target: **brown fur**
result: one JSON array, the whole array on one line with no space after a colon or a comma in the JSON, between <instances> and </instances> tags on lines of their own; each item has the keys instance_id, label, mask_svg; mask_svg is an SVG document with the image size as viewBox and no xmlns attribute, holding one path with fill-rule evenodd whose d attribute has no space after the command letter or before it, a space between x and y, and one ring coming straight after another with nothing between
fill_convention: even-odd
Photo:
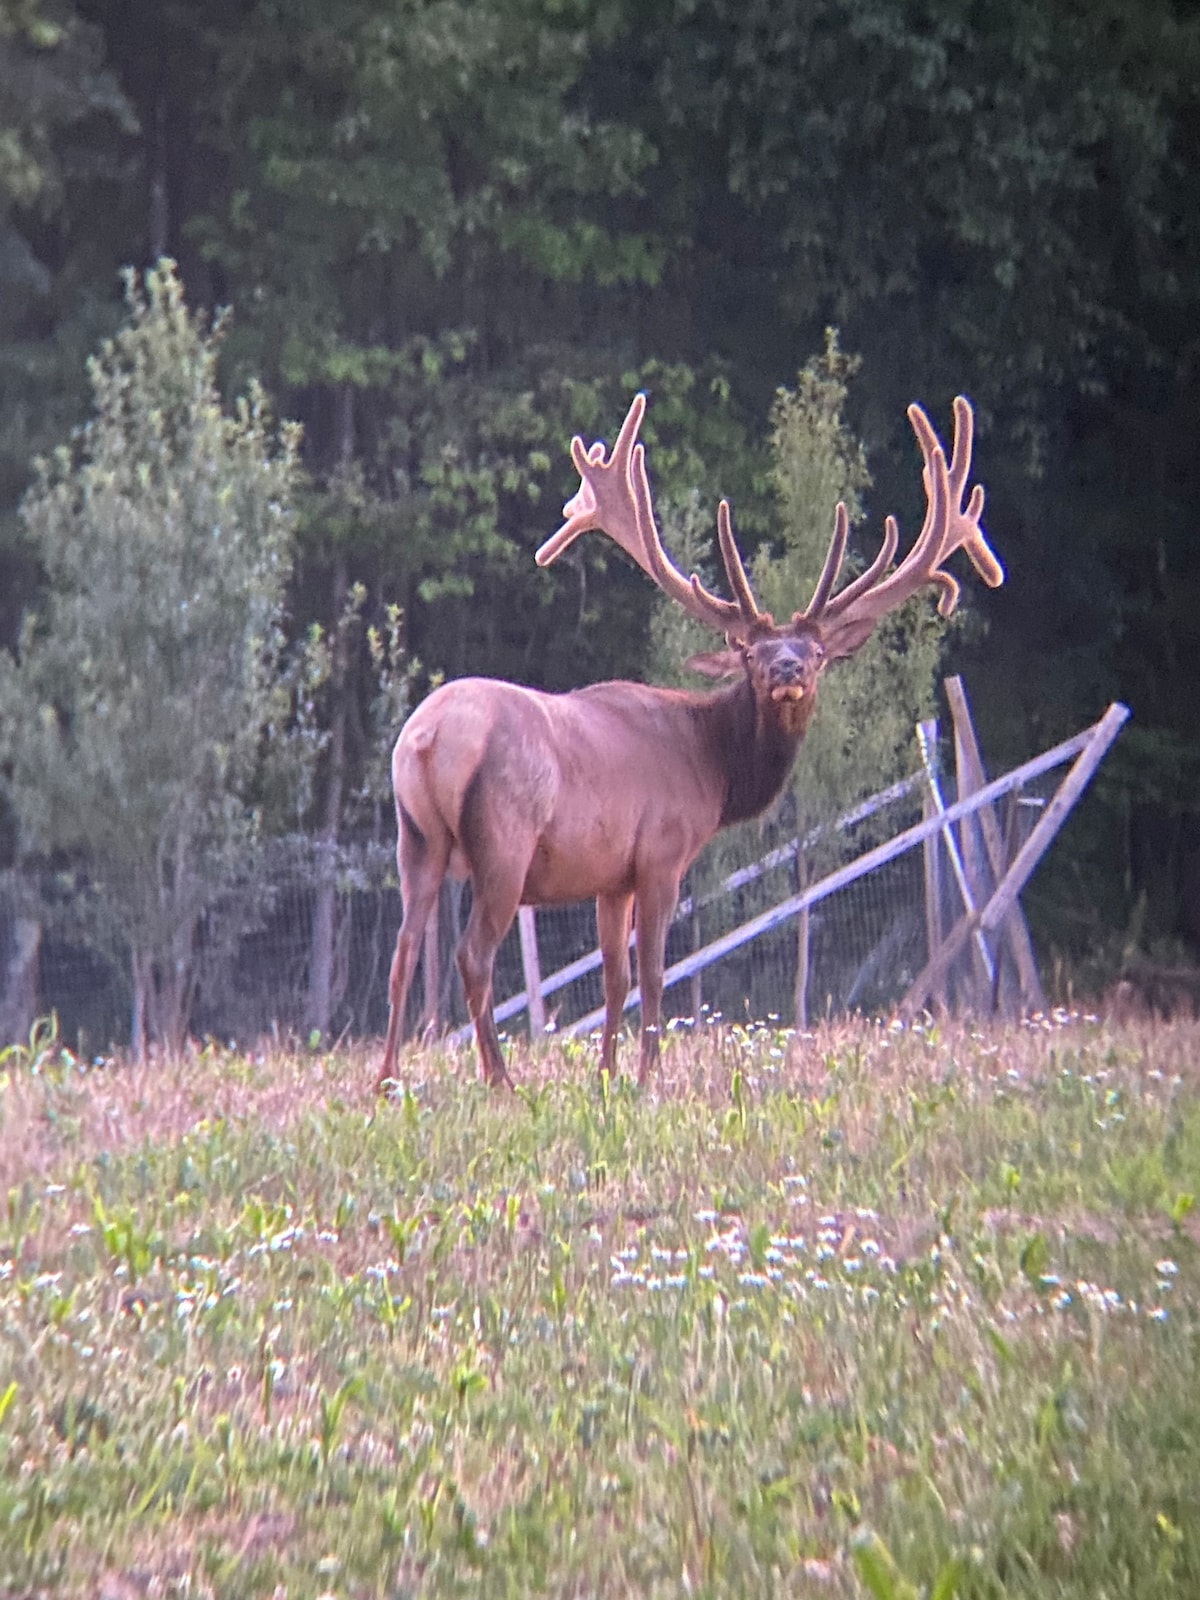
<instances>
[{"instance_id":1,"label":"brown fur","mask_svg":"<svg viewBox=\"0 0 1200 1600\"><path fill-rule=\"evenodd\" d=\"M508 1081L492 1016L492 963L519 904L554 905L595 896L604 970L606 1016L601 1065L613 1072L619 1023L631 979L627 939L636 903L643 1025L640 1075L644 1078L657 1057L666 933L683 873L720 827L764 810L782 789L811 711L819 662L798 645L782 649L776 643L759 650L776 658L764 684L781 674L805 676L805 699L775 702L757 697L748 674L736 686L705 695L613 681L557 696L495 680L465 678L440 687L414 712L397 742L392 765L398 817L398 861L405 912L391 972L389 1030L380 1083L393 1076L401 1019L429 913L445 873L472 879L472 908L457 956L487 1080Z\"/></svg>"}]
</instances>

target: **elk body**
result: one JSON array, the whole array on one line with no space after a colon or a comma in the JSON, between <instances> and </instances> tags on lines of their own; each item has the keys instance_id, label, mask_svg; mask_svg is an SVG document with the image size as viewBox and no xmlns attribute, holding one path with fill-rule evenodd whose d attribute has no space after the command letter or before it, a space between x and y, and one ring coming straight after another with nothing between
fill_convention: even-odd
<instances>
[{"instance_id":1,"label":"elk body","mask_svg":"<svg viewBox=\"0 0 1200 1600\"><path fill-rule=\"evenodd\" d=\"M403 913L389 979L389 1024L379 1088L393 1078L405 1004L426 924L445 874L471 878L473 903L456 956L479 1046L481 1073L493 1085L509 1082L492 1013L494 956L520 904L553 905L595 896L606 1009L600 1066L613 1074L621 1016L631 981L628 937L635 922L642 1018L638 1080L644 1082L657 1060L666 937L684 871L721 827L762 813L780 793L814 710L818 680L828 665L857 651L880 618L928 583L940 588L939 611L950 614L959 588L942 563L961 546L990 586L1004 578L980 526L984 493L977 484L964 507L972 444L972 412L966 399L956 398L954 445L950 465L923 410L908 411L923 458L927 509L922 531L900 566L890 570L899 539L896 520L888 516L881 550L870 568L836 592L848 531L846 509L839 504L826 563L808 606L781 625L757 606L733 536L726 501L718 509L718 538L732 599L721 598L674 567L659 541L639 431L646 403L637 395L608 457L603 445L571 441L582 488L564 508L565 524L536 552L539 565L548 565L583 532L597 528L616 541L672 600L725 637L725 649L692 659L697 670L732 682L712 692L685 692L618 680L556 695L482 677L454 680L432 693L405 723L392 758Z\"/></svg>"}]
</instances>

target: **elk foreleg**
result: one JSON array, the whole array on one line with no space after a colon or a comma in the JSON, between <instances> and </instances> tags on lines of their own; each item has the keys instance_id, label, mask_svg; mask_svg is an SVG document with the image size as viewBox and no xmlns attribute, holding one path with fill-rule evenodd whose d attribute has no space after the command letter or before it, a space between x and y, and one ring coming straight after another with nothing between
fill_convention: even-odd
<instances>
[{"instance_id":1,"label":"elk foreleg","mask_svg":"<svg viewBox=\"0 0 1200 1600\"><path fill-rule=\"evenodd\" d=\"M644 1085L659 1059L663 982L667 931L678 897L678 880L673 878L640 885L637 892L637 952L642 1024L641 1030L638 1084Z\"/></svg>"},{"instance_id":2,"label":"elk foreleg","mask_svg":"<svg viewBox=\"0 0 1200 1600\"><path fill-rule=\"evenodd\" d=\"M395 1076L396 1062L407 997L416 966L426 923L436 904L448 860L450 842L448 837L431 841L419 832L410 819L401 815L398 865L404 910L389 975L389 1021L383 1060L376 1086L377 1093L383 1093Z\"/></svg>"},{"instance_id":3,"label":"elk foreleg","mask_svg":"<svg viewBox=\"0 0 1200 1600\"><path fill-rule=\"evenodd\" d=\"M605 1001L605 1019L600 1060L600 1072L608 1072L610 1080L615 1077L617 1044L625 1002L631 983L629 940L634 901L633 893L597 896L596 907L598 939L603 961L603 981Z\"/></svg>"}]
</instances>

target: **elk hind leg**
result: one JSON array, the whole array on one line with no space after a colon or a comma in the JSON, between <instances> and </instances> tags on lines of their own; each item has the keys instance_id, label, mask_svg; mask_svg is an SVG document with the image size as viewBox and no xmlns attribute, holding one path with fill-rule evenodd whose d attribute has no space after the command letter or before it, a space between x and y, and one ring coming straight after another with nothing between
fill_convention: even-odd
<instances>
[{"instance_id":1,"label":"elk hind leg","mask_svg":"<svg viewBox=\"0 0 1200 1600\"><path fill-rule=\"evenodd\" d=\"M531 850L511 849L507 837L503 848L477 849L471 859L472 906L456 957L478 1043L481 1075L491 1086L511 1086L493 1014L493 978L495 955L517 912Z\"/></svg>"},{"instance_id":2,"label":"elk hind leg","mask_svg":"<svg viewBox=\"0 0 1200 1600\"><path fill-rule=\"evenodd\" d=\"M389 1022L383 1060L376 1087L378 1093L383 1093L395 1074L398 1049L408 992L415 972L425 926L436 905L441 884L448 862L451 842L447 833L431 839L421 832L407 811L400 807L398 864L402 895L403 913L389 975Z\"/></svg>"},{"instance_id":3,"label":"elk hind leg","mask_svg":"<svg viewBox=\"0 0 1200 1600\"><path fill-rule=\"evenodd\" d=\"M600 1058L600 1071L609 1073L610 1080L615 1076L617 1044L624 1005L631 983L629 940L634 901L632 893L597 896L596 907L598 940L603 960L603 981L605 1000L605 1019Z\"/></svg>"}]
</instances>

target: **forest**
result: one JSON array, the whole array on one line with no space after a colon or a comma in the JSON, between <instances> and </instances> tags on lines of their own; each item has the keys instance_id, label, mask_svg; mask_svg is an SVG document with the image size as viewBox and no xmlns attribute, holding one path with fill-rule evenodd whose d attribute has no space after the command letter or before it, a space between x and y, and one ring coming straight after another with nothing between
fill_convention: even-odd
<instances>
[{"instance_id":1,"label":"forest","mask_svg":"<svg viewBox=\"0 0 1200 1600\"><path fill-rule=\"evenodd\" d=\"M602 539L584 540L547 573L532 561L575 485L566 446L573 433L609 438L637 387L651 397L644 430L660 503L696 498L711 531L718 497L730 497L746 552L776 550L778 485L771 461L771 408L822 349L846 351L846 416L870 473L853 547L868 560L890 511L911 536L921 516L920 478L904 408L918 399L945 430L956 392L973 400L989 537L1008 574L995 594L970 583L943 664L968 682L984 751L997 770L1092 722L1116 698L1132 709L1128 727L1036 883L1030 911L1041 956L1096 986L1134 959L1192 962L1200 951L1200 450L1200 12L1175 0L459 0L0 0L0 654L14 655L49 578L26 514L36 462L69 440L89 411L88 358L122 325L124 270L172 259L191 310L222 321L219 380L230 396L258 381L274 418L298 421L296 556L281 613L286 641L337 640L309 707L322 749L300 825L332 839L362 824L352 800L383 753L374 712L380 635L398 626L410 702L443 677L488 673L555 690L652 669L652 587ZM24 849L16 812L0 809L0 868Z\"/></svg>"}]
</instances>

